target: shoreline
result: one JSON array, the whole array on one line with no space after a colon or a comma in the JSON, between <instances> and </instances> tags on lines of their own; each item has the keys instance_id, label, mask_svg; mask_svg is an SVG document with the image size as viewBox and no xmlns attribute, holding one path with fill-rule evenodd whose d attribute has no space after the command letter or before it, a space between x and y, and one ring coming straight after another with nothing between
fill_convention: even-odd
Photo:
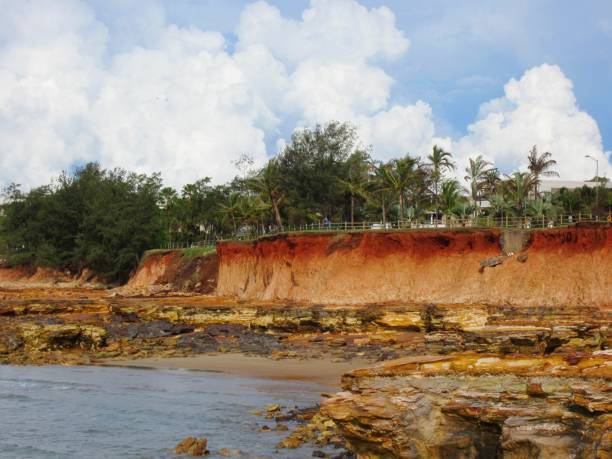
<instances>
[{"instance_id":1,"label":"shoreline","mask_svg":"<svg viewBox=\"0 0 612 459\"><path fill-rule=\"evenodd\" d=\"M181 370L211 372L242 377L249 377L282 381L293 381L314 382L332 388L339 388L342 375L356 369L372 366L374 362L363 359L356 359L339 362L331 359L317 358L300 360L296 359L285 359L275 360L267 357L233 354L201 355L182 357L154 357L138 359L111 359L95 362L96 366L118 367L160 370Z\"/></svg>"}]
</instances>

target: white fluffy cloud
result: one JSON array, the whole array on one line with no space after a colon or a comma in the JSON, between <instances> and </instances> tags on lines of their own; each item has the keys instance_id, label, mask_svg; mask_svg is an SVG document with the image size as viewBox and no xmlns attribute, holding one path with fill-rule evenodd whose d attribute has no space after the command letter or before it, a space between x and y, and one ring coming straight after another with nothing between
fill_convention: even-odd
<instances>
[{"instance_id":1,"label":"white fluffy cloud","mask_svg":"<svg viewBox=\"0 0 612 459\"><path fill-rule=\"evenodd\" d=\"M562 179L583 180L594 176L594 164L584 156L591 155L599 160L600 175L612 173L608 159L610 153L604 153L599 129L594 119L579 109L573 91L572 83L557 66L545 64L528 70L519 80L512 79L505 85L503 97L489 101L481 106L478 119L468 127L467 135L458 140L452 148L463 163L471 156L483 154L504 171L525 167L527 151L535 144L540 151L550 151L558 163L557 169Z\"/></svg>"},{"instance_id":2,"label":"white fluffy cloud","mask_svg":"<svg viewBox=\"0 0 612 459\"><path fill-rule=\"evenodd\" d=\"M363 143L374 145L377 158L386 159L409 152L424 152L431 147L434 130L431 109L423 100L411 105L389 105L393 79L379 66L370 62L382 59L392 60L402 56L409 47L409 40L396 28L394 14L387 8L368 9L352 0L338 0L334 1L312 0L311 7L303 12L301 21L284 18L278 9L262 1L250 5L243 11L237 33L239 38L238 49L249 50L254 46L263 47L286 67L286 81L278 86L286 90L279 108L281 113L298 118L298 125L310 125L334 119L357 124Z\"/></svg>"},{"instance_id":3,"label":"white fluffy cloud","mask_svg":"<svg viewBox=\"0 0 612 459\"><path fill-rule=\"evenodd\" d=\"M181 184L207 174L218 180L228 180L235 172L229 162L243 153L251 153L260 164L265 158L264 131L257 127L258 120L263 119L264 125L269 115L249 90L241 67L234 58L223 52L224 38L216 33L179 29L171 25L165 32L157 48L139 49L116 56L101 87L88 119L93 132L99 140L101 157L104 164L115 164L134 170L150 171L161 168L166 179L173 184Z\"/></svg>"},{"instance_id":4,"label":"white fluffy cloud","mask_svg":"<svg viewBox=\"0 0 612 459\"><path fill-rule=\"evenodd\" d=\"M600 166L606 165L597 123L577 107L570 82L557 67L543 66L528 71L519 81L511 80L505 87L505 96L482 105L478 120L468 128L468 134L455 141L437 138L431 106L422 101L404 105L392 102L393 78L385 72L383 62L402 57L411 43L396 26L393 13L385 7L368 9L354 0L312 0L300 19L285 18L277 8L261 1L246 6L239 19L234 47L219 33L169 24L159 3L107 3L106 19L116 16L108 12L116 7L119 18L111 24L97 17L83 0L34 0L27 2L0 0L0 145L0 182L16 181L30 186L48 182L49 177L82 161L99 160L104 167L123 167L141 172L161 171L167 183L176 186L210 175L219 184L237 173L232 162L245 152L253 155L260 164L290 133L290 128L335 120L355 122L364 143L373 145L376 158L387 159L404 153L425 154L435 142L452 149L462 161L472 154L483 153L505 168L519 166L531 144L554 153L564 178L583 178L593 173L585 153L600 158ZM139 6L142 20L123 10Z\"/></svg>"},{"instance_id":5,"label":"white fluffy cloud","mask_svg":"<svg viewBox=\"0 0 612 459\"><path fill-rule=\"evenodd\" d=\"M83 128L82 117L90 109L90 95L100 77L99 63L106 41L106 29L97 22L88 8L70 1L59 0L55 2L0 2L0 66L0 179L13 180L23 183L43 183L48 181L50 171L56 173L69 166L74 159L87 157L93 140Z\"/></svg>"},{"instance_id":6,"label":"white fluffy cloud","mask_svg":"<svg viewBox=\"0 0 612 459\"><path fill-rule=\"evenodd\" d=\"M340 60L354 62L376 57L395 58L400 57L409 46L409 42L395 26L395 16L386 6L370 10L353 0L311 0L311 7L303 12L301 21L284 18L278 9L263 1L259 1L246 7L242 14L237 31L239 39L238 47L246 47L256 44L263 45L281 60L295 64L311 59L336 62Z\"/></svg>"},{"instance_id":7,"label":"white fluffy cloud","mask_svg":"<svg viewBox=\"0 0 612 459\"><path fill-rule=\"evenodd\" d=\"M352 0L313 1L300 20L285 19L278 9L262 1L249 5L242 13L237 30L238 41L232 53L221 34L168 24L158 4L144 4L141 17L154 18L146 28L137 17L131 26L121 4L108 7L117 8L120 18L108 27L125 39L110 46L109 29L81 0L0 2L4 13L0 22L0 120L1 180L36 185L76 163L96 159L106 167L123 167L141 172L162 171L167 183L177 186L204 176L212 176L216 182L224 182L236 174L231 162L244 153L252 154L259 164L266 159L266 144L279 137L281 124L291 118L299 125L337 120L361 123L365 140L403 151L423 143L420 135L398 135L398 128L414 132L426 124L427 132L433 131L429 108L425 104L387 109L393 79L370 60L397 58L405 52L410 43L395 26L395 18L388 8L369 9Z\"/></svg>"}]
</instances>

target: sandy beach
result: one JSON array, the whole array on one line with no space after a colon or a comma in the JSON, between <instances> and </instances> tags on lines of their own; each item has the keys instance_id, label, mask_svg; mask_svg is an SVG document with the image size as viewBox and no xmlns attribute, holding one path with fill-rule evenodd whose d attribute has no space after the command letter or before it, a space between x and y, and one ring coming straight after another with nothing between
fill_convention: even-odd
<instances>
[{"instance_id":1,"label":"sandy beach","mask_svg":"<svg viewBox=\"0 0 612 459\"><path fill-rule=\"evenodd\" d=\"M371 366L373 362L357 359L346 362L339 362L326 359L307 359L303 360L289 359L274 360L269 358L239 354L224 354L222 355L202 355L187 357L148 358L129 360L107 360L99 364L107 366L159 369L177 369L218 372L240 376L279 380L291 380L315 382L332 387L338 387L343 374L355 369Z\"/></svg>"}]
</instances>

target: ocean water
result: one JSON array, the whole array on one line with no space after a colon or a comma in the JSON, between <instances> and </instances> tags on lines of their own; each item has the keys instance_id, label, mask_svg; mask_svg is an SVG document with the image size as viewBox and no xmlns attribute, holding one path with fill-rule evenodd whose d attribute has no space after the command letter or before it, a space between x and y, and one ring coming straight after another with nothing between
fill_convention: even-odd
<instances>
[{"instance_id":1,"label":"ocean water","mask_svg":"<svg viewBox=\"0 0 612 459\"><path fill-rule=\"evenodd\" d=\"M312 383L263 380L237 377L217 373L175 370L155 370L105 367L15 366L0 366L0 458L62 458L173 458L173 447L185 436L206 436L209 440L210 459L221 457L216 453L222 448L240 449L246 458L298 458L311 457L313 449L309 447L276 451L275 446L288 432L258 432L264 424L274 428L275 422L252 415L252 410L261 410L266 404L279 403L290 408L311 406L320 400L320 392L328 389Z\"/></svg>"}]
</instances>

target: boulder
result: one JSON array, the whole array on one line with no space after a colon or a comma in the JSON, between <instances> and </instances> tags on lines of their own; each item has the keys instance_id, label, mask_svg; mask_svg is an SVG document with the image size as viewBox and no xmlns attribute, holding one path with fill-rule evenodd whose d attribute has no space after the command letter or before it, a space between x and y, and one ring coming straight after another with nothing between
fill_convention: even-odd
<instances>
[{"instance_id":1,"label":"boulder","mask_svg":"<svg viewBox=\"0 0 612 459\"><path fill-rule=\"evenodd\" d=\"M322 414L331 418L358 457L374 459L399 458L409 459L424 458L449 459L454 458L498 457L527 459L580 457L596 459L609 456L611 440L612 399L609 388L611 358L607 356L581 356L572 366L561 357L494 356L483 354L459 354L446 357L412 357L384 363L370 369L356 370L343 377L343 391L322 402Z\"/></svg>"},{"instance_id":2,"label":"boulder","mask_svg":"<svg viewBox=\"0 0 612 459\"><path fill-rule=\"evenodd\" d=\"M493 257L485 259L480 262L480 265L479 272L484 272L484 269L488 267L494 267L503 263L506 257L504 256L495 256L497 257Z\"/></svg>"},{"instance_id":3,"label":"boulder","mask_svg":"<svg viewBox=\"0 0 612 459\"><path fill-rule=\"evenodd\" d=\"M203 437L198 439L198 438L189 436L185 438L178 443L173 451L177 454L186 455L194 457L198 457L203 456L209 454L209 451L206 449L207 445L207 439Z\"/></svg>"}]
</instances>

